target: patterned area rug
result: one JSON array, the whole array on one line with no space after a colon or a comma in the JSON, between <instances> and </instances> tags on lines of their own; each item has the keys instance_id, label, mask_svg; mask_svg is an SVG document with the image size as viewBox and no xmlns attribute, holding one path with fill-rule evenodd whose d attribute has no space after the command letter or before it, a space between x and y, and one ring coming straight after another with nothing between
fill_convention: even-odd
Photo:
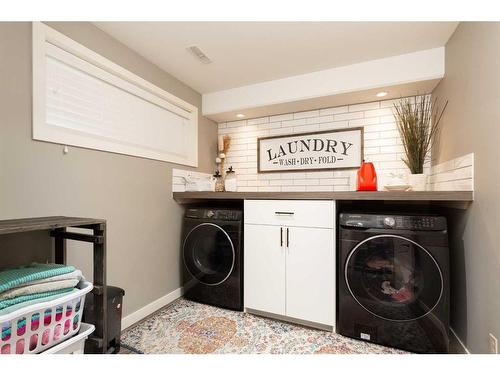
<instances>
[{"instance_id":1,"label":"patterned area rug","mask_svg":"<svg viewBox=\"0 0 500 375\"><path fill-rule=\"evenodd\" d=\"M333 333L260 317L250 314L222 309L186 300L181 298L171 304L122 334L122 342L148 354L183 354L187 353L198 354L214 353L223 354L227 353L236 354L313 354L389 354L406 353L402 351L352 339Z\"/></svg>"}]
</instances>

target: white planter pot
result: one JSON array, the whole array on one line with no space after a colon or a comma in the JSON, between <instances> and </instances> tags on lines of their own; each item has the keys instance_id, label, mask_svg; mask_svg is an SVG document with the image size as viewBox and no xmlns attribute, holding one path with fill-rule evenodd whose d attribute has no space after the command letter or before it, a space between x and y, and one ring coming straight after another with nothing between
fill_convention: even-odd
<instances>
[{"instance_id":1,"label":"white planter pot","mask_svg":"<svg viewBox=\"0 0 500 375\"><path fill-rule=\"evenodd\" d=\"M408 181L409 185L411 185L413 191L425 191L426 187L427 175L422 173L423 174L410 174L408 177Z\"/></svg>"}]
</instances>

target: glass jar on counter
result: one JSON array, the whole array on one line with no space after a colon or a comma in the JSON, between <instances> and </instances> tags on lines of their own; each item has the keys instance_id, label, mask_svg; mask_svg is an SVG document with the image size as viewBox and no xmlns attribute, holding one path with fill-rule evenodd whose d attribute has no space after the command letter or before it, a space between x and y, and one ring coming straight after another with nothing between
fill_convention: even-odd
<instances>
[{"instance_id":1,"label":"glass jar on counter","mask_svg":"<svg viewBox=\"0 0 500 375\"><path fill-rule=\"evenodd\" d=\"M232 192L236 192L237 190L237 183L236 174L232 166L226 171L225 184L225 191Z\"/></svg>"},{"instance_id":2,"label":"glass jar on counter","mask_svg":"<svg viewBox=\"0 0 500 375\"><path fill-rule=\"evenodd\" d=\"M223 177L217 169L213 176L215 180L215 192L223 192L224 190L224 179Z\"/></svg>"}]
</instances>

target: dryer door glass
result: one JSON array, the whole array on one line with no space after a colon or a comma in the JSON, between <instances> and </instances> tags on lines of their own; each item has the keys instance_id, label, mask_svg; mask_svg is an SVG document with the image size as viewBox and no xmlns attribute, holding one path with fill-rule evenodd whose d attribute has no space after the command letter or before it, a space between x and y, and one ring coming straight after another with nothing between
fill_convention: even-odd
<instances>
[{"instance_id":1,"label":"dryer door glass","mask_svg":"<svg viewBox=\"0 0 500 375\"><path fill-rule=\"evenodd\" d=\"M230 238L226 231L218 225L211 223L204 223L197 226L190 231L185 239L183 247L183 256L186 267L193 277L202 283L209 285L216 285L220 284L226 280L233 270L235 259L235 252L234 247Z\"/></svg>"},{"instance_id":2,"label":"dryer door glass","mask_svg":"<svg viewBox=\"0 0 500 375\"><path fill-rule=\"evenodd\" d=\"M412 240L396 235L379 235L368 238L357 245L351 252L347 259L345 267L345 280L351 294L360 305L372 314L385 319L395 321L407 321L421 318L433 310L441 298L443 289L443 281L440 269L432 255L424 248Z\"/></svg>"}]
</instances>

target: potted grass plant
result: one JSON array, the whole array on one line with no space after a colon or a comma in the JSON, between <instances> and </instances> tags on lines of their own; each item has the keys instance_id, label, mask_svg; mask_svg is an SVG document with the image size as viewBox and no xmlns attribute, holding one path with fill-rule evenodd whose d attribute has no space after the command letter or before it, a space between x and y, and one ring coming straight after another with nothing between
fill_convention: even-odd
<instances>
[{"instance_id":1,"label":"potted grass plant","mask_svg":"<svg viewBox=\"0 0 500 375\"><path fill-rule=\"evenodd\" d=\"M440 111L436 100L432 101L430 95L425 95L399 99L394 105L394 115L404 148L404 158L402 159L409 169L411 174L409 175L408 182L411 186L413 190L425 190L426 186L426 176L424 173L424 164L428 160L432 146L438 134L440 121L448 102L446 102L442 110Z\"/></svg>"}]
</instances>

